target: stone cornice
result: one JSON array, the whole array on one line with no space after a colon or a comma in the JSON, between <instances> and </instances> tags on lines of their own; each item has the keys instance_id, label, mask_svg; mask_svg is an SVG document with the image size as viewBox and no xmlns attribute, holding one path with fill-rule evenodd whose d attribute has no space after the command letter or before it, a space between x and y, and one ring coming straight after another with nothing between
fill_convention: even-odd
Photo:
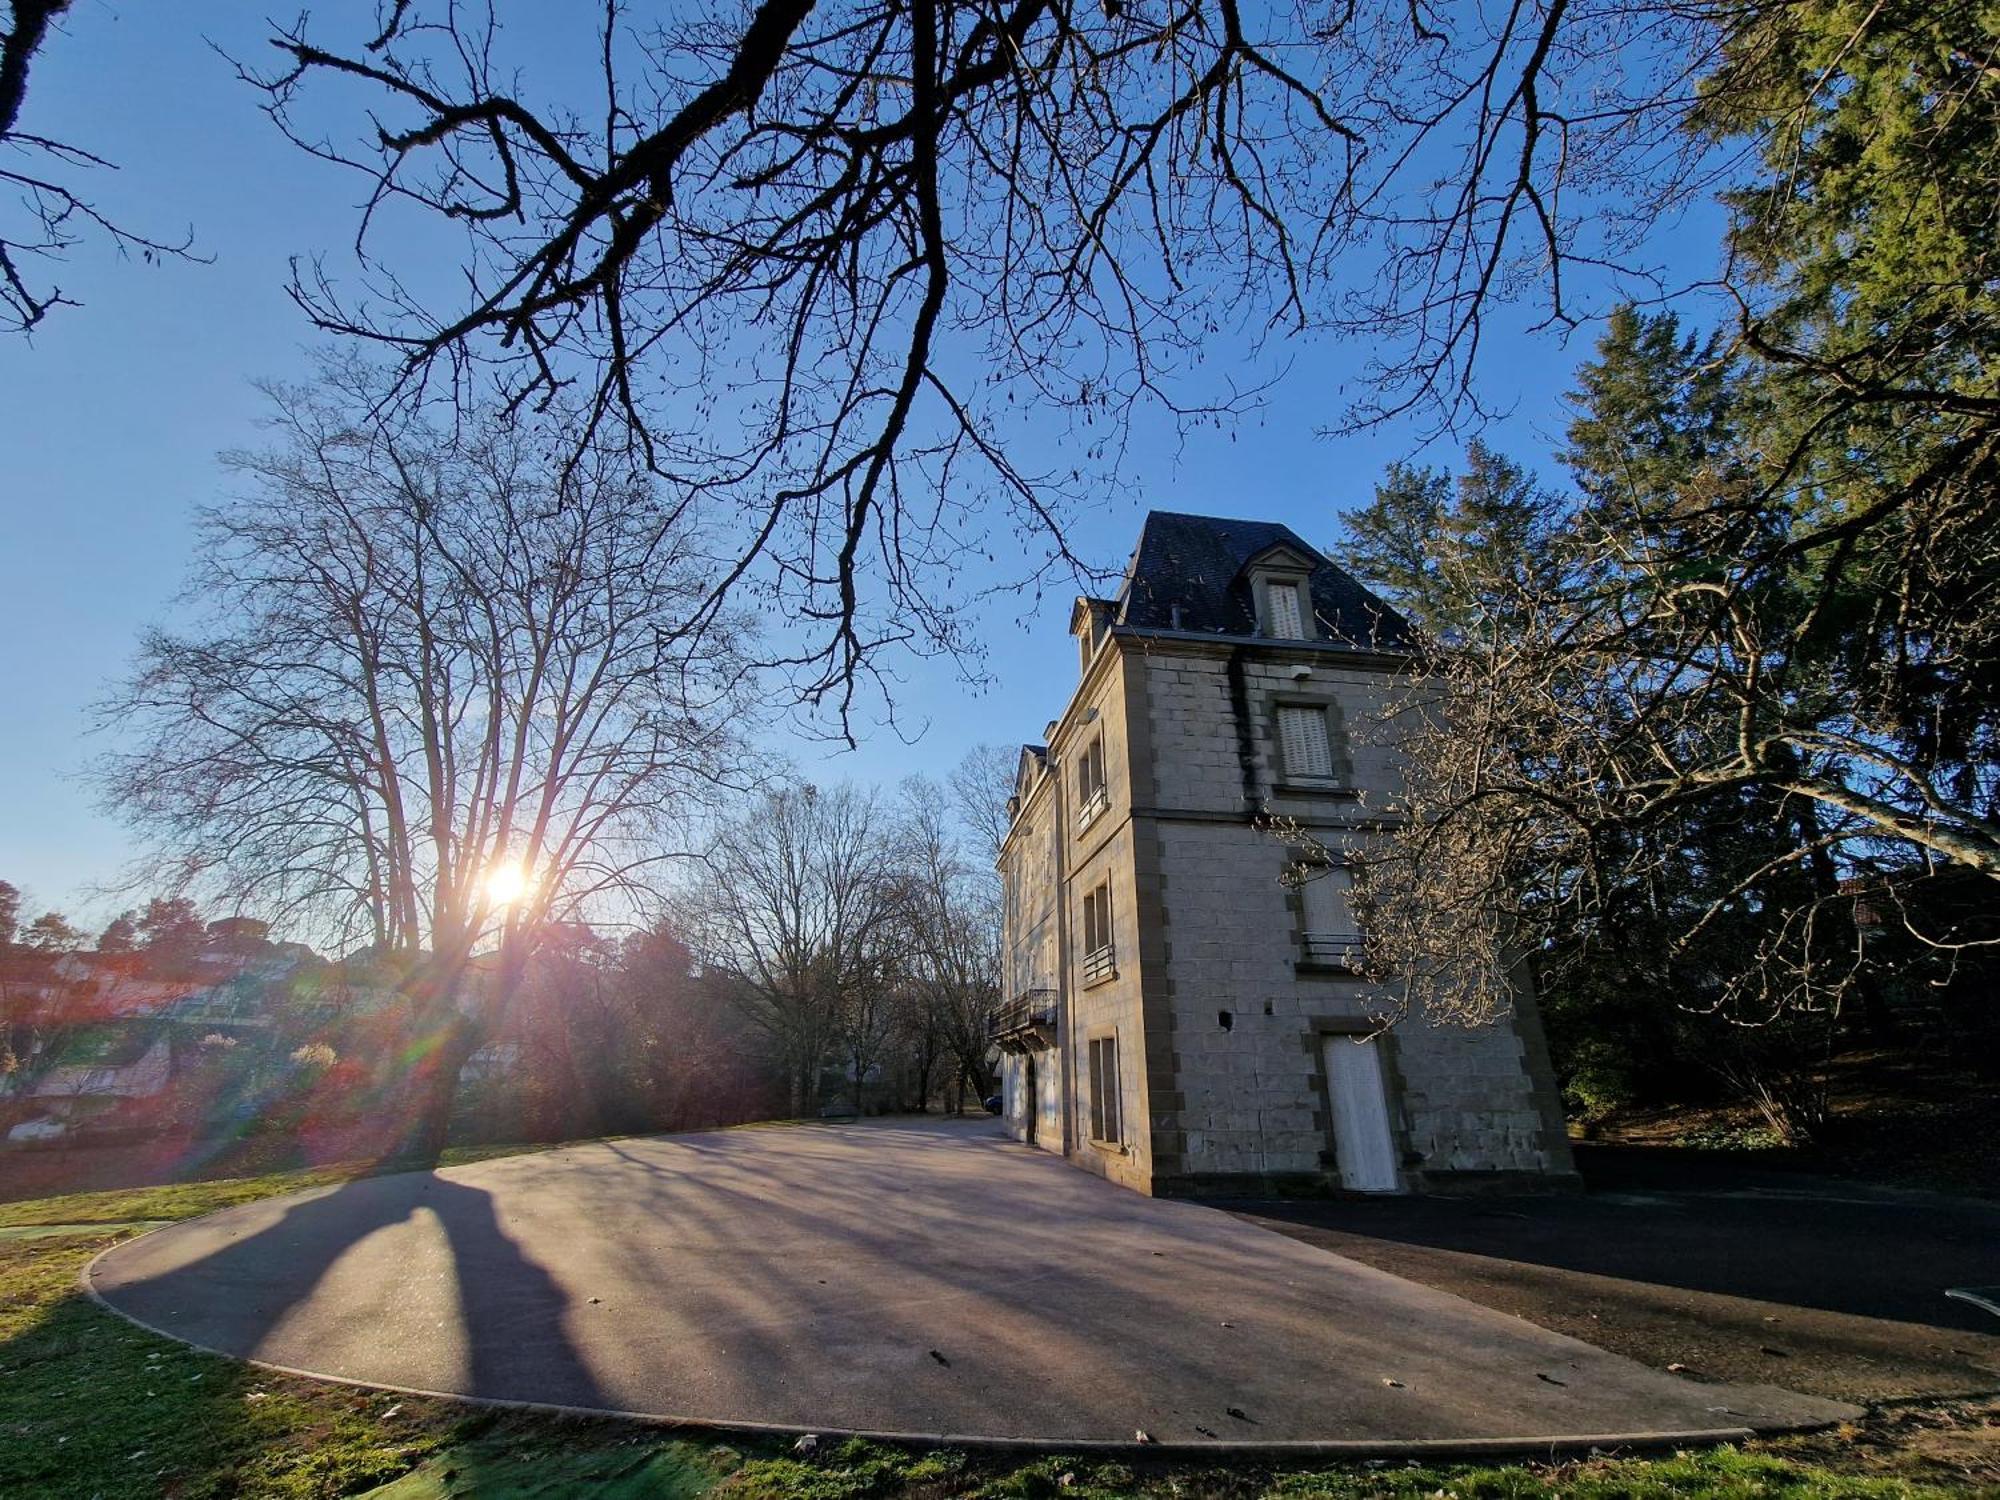
<instances>
[{"instance_id":1,"label":"stone cornice","mask_svg":"<svg viewBox=\"0 0 2000 1500\"><path fill-rule=\"evenodd\" d=\"M1177 653L1220 658L1246 647L1277 657L1312 659L1327 664L1402 675L1423 675L1419 657L1415 653L1370 650L1327 640L1288 640L1260 635L1224 635L1208 632L1182 631L1115 625L1109 633L1113 639L1141 648L1152 642L1162 643Z\"/></svg>"}]
</instances>

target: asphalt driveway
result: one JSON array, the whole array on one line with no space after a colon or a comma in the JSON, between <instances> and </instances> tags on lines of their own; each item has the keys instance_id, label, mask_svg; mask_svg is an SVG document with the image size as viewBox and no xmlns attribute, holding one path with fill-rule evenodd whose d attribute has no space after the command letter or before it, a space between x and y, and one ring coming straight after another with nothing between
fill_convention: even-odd
<instances>
[{"instance_id":1,"label":"asphalt driveway","mask_svg":"<svg viewBox=\"0 0 2000 1500\"><path fill-rule=\"evenodd\" d=\"M1232 1204L1235 1212L1311 1244L1575 1336L1662 1369L1673 1363L1711 1379L1765 1381L1848 1401L2000 1391L2000 1204L1767 1169L1690 1152L1586 1146L1577 1151L1589 1195Z\"/></svg>"},{"instance_id":2,"label":"asphalt driveway","mask_svg":"<svg viewBox=\"0 0 2000 1500\"><path fill-rule=\"evenodd\" d=\"M1729 1431L1836 1419L1848 1409L1769 1386L1697 1384L1199 1205L1151 1200L1107 1185L976 1122L756 1129L594 1144L430 1173L380 1177L245 1205L115 1246L92 1267L91 1289L116 1311L187 1342L297 1371L411 1390L637 1413L706 1424L975 1440L1198 1445L1227 1442L1402 1450L1429 1443L1522 1443Z\"/></svg>"}]
</instances>

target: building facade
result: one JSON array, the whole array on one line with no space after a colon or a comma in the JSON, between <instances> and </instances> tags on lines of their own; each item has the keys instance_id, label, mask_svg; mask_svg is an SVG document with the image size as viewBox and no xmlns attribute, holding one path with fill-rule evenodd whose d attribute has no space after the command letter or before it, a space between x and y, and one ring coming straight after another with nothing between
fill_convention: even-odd
<instances>
[{"instance_id":1,"label":"building facade","mask_svg":"<svg viewBox=\"0 0 2000 1500\"><path fill-rule=\"evenodd\" d=\"M1402 774L1383 738L1348 731L1383 715L1410 688L1411 635L1401 618L1284 526L1156 512L1150 515L1116 599L1078 599L1071 618L1081 677L1065 710L1021 756L1000 864L1005 894L1003 1004L993 1030L1002 1054L1003 1110L1010 1133L1139 1192L1420 1191L1573 1179L1562 1115L1531 995L1516 995L1511 1018L1486 1027L1432 1026L1414 1015L1377 1034L1385 998L1361 976L1359 936L1340 857L1383 827ZM1304 855L1264 827L1267 814L1310 830L1320 868L1301 884L1281 878Z\"/></svg>"}]
</instances>

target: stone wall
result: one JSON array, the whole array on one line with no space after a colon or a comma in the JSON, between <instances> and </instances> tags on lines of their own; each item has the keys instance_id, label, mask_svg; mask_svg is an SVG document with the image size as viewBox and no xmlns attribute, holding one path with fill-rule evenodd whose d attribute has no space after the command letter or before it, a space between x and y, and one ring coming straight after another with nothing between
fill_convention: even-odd
<instances>
[{"instance_id":1,"label":"stone wall","mask_svg":"<svg viewBox=\"0 0 2000 1500\"><path fill-rule=\"evenodd\" d=\"M1126 664L1117 647L1102 643L1078 694L1066 712L1050 747L1065 782L1067 888L1069 1024L1062 1042L1073 1051L1075 1096L1073 1160L1080 1166L1142 1191L1150 1190L1152 1167L1146 1120L1146 1078L1141 1004L1140 912L1135 881L1133 834L1134 757L1126 708ZM1098 1036L1117 1037L1120 1143L1096 1142L1089 1136L1092 1111L1089 1041ZM1115 970L1111 978L1086 982L1082 907L1085 894L1103 887L1109 889ZM1106 806L1086 825L1079 825L1076 767L1093 741L1102 741L1106 791Z\"/></svg>"},{"instance_id":2,"label":"stone wall","mask_svg":"<svg viewBox=\"0 0 2000 1500\"><path fill-rule=\"evenodd\" d=\"M1322 651L1262 642L1188 641L1115 634L1099 647L1050 741L1051 764L1018 816L1005 850L1007 999L1034 988L1059 987L1064 1004L1056 1047L1036 1051L1041 1146L1062 1150L1062 1081L1072 1089L1070 1158L1075 1164L1142 1191L1182 1192L1286 1184L1336 1184L1322 1050L1328 1033L1365 1031L1390 1000L1347 972L1303 966L1301 897L1280 883L1288 849L1250 821L1261 810L1295 818L1335 850L1371 837L1392 814L1402 769L1374 726L1408 699L1409 685L1366 663L1343 662ZM1378 1041L1406 1185L1443 1186L1457 1175L1564 1174L1570 1168L1548 1064L1530 1008L1520 1020L1471 1031L1406 1017ZM1328 704L1345 732L1335 747L1344 785L1287 786L1276 733L1280 703ZM1118 1036L1123 1143L1092 1142L1088 1040ZM1102 883L1110 888L1115 974L1085 986L1082 897ZM1108 806L1079 829L1076 765L1093 738L1103 740ZM1025 1058L1006 1059L1009 1129L1026 1135Z\"/></svg>"},{"instance_id":3,"label":"stone wall","mask_svg":"<svg viewBox=\"0 0 2000 1500\"><path fill-rule=\"evenodd\" d=\"M1173 1041L1173 1160L1162 1150L1163 1191L1239 1184L1242 1179L1331 1179L1323 1054L1324 1034L1364 1028L1393 1001L1352 976L1301 971L1301 898L1281 884L1287 847L1248 821L1259 808L1296 818L1334 850L1367 839L1391 804L1402 770L1373 727L1406 699L1407 687L1382 673L1310 662L1284 648L1196 646L1182 654L1155 645L1143 655L1144 705L1153 755L1151 805L1138 833L1157 849L1159 926ZM1551 1081L1531 1067L1522 1026L1435 1027L1416 1017L1403 1019L1380 1041L1391 1098L1392 1127L1412 1186L1457 1173L1564 1173L1569 1167ZM1348 732L1341 754L1352 773L1342 795L1285 786L1274 727L1280 701L1332 703Z\"/></svg>"}]
</instances>

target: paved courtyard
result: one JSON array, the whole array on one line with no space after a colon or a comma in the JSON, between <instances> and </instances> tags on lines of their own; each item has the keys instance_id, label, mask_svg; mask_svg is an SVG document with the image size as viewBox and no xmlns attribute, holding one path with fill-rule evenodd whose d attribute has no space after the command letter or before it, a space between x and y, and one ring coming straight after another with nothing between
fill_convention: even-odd
<instances>
[{"instance_id":1,"label":"paved courtyard","mask_svg":"<svg viewBox=\"0 0 2000 1500\"><path fill-rule=\"evenodd\" d=\"M117 1312L197 1345L303 1372L413 1390L793 1430L1060 1443L1257 1443L1374 1448L1718 1432L1828 1420L1853 1409L1765 1386L1697 1384L1198 1205L1148 1199L1104 1184L977 1121L755 1129L593 1144L425 1174L379 1177L241 1206L118 1245L92 1267L92 1289Z\"/></svg>"}]
</instances>

